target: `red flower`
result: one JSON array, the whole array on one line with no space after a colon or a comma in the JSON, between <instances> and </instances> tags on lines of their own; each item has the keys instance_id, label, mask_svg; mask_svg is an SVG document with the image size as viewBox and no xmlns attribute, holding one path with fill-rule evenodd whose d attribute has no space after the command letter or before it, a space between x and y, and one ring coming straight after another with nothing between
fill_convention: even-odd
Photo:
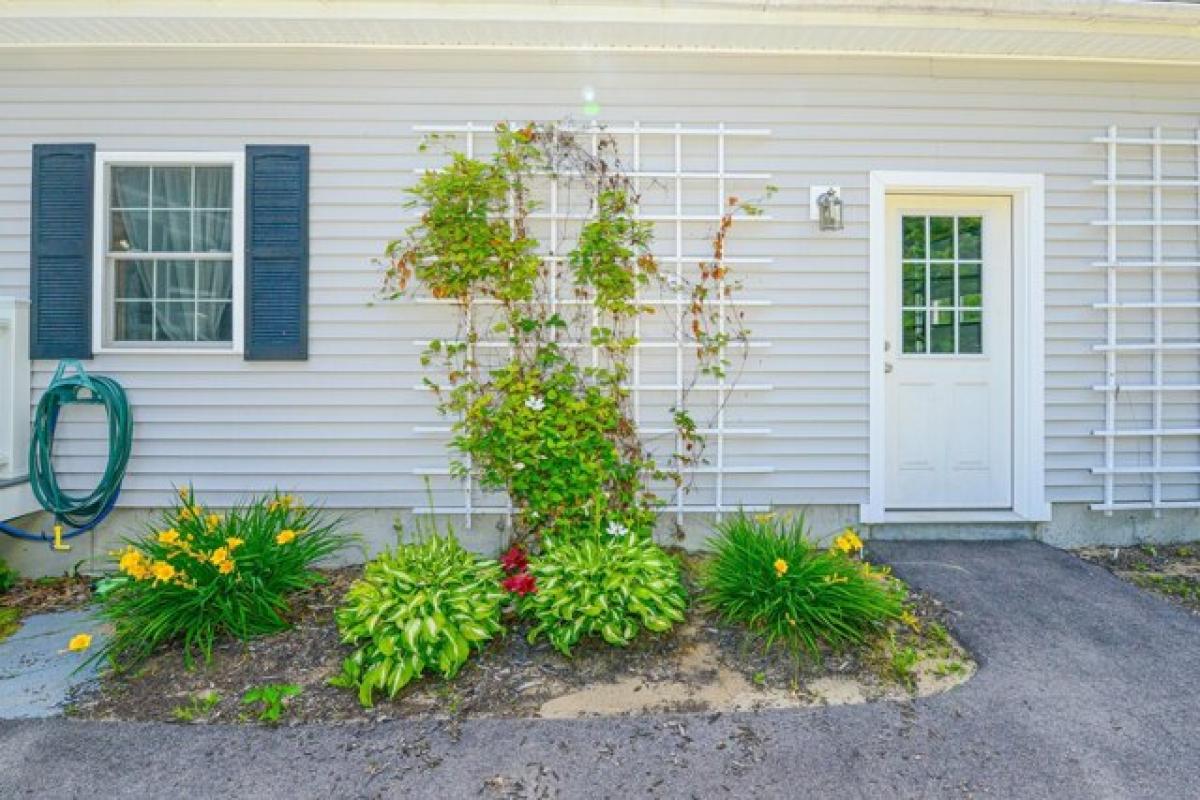
<instances>
[{"instance_id":1,"label":"red flower","mask_svg":"<svg viewBox=\"0 0 1200 800\"><path fill-rule=\"evenodd\" d=\"M514 543L506 553L501 556L500 563L506 572L511 573L517 573L522 572L528 567L528 558L526 553L522 546Z\"/></svg>"},{"instance_id":2,"label":"red flower","mask_svg":"<svg viewBox=\"0 0 1200 800\"><path fill-rule=\"evenodd\" d=\"M537 592L535 577L526 572L520 572L507 578L500 584L504 589L519 596L523 596Z\"/></svg>"}]
</instances>

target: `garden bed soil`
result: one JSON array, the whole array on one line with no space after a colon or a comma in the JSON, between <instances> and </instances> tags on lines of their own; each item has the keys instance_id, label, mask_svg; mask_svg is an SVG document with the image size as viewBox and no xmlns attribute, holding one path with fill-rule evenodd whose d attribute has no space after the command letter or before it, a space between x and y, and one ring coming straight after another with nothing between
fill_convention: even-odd
<instances>
[{"instance_id":1,"label":"garden bed soil","mask_svg":"<svg viewBox=\"0 0 1200 800\"><path fill-rule=\"evenodd\" d=\"M210 722L250 721L241 697L250 688L271 683L297 684L303 691L289 702L282 723L376 721L398 718L505 717L567 717L681 711L712 712L895 700L944 691L968 679L975 669L969 655L946 633L954 615L936 599L915 592L912 598L920 630L897 624L878 641L848 653L823 653L819 660L795 659L778 647L768 652L742 629L722 622L694 603L686 623L661 636L642 634L627 648L613 648L599 641L583 643L568 660L543 641L530 645L525 638L526 624L509 619L509 632L471 660L452 682L429 675L406 688L394 701L379 699L373 709L362 709L354 692L327 685L349 651L340 642L332 614L350 583L362 573L359 567L328 572L329 582L297 597L294 606L295 627L287 632L242 643L225 641L216 648L211 664L187 670L177 649L161 652L128 674L106 676L98 689L76 700L69 713L86 718Z\"/></svg>"},{"instance_id":2,"label":"garden bed soil","mask_svg":"<svg viewBox=\"0 0 1200 800\"><path fill-rule=\"evenodd\" d=\"M1076 554L1082 558L1105 567L1117 577L1160 595L1200 615L1200 541L1182 544L1156 545L1147 544L1128 547L1093 547L1077 550Z\"/></svg>"},{"instance_id":3,"label":"garden bed soil","mask_svg":"<svg viewBox=\"0 0 1200 800\"><path fill-rule=\"evenodd\" d=\"M31 615L79 609L88 605L92 597L92 582L89 578L64 576L56 578L20 579L6 592L0 595L0 643L21 629L22 620Z\"/></svg>"},{"instance_id":4,"label":"garden bed soil","mask_svg":"<svg viewBox=\"0 0 1200 800\"><path fill-rule=\"evenodd\" d=\"M79 609L88 605L92 598L92 579L80 576L65 577L21 579L7 592L0 595L0 608L13 608L18 609L22 617L49 612Z\"/></svg>"}]
</instances>

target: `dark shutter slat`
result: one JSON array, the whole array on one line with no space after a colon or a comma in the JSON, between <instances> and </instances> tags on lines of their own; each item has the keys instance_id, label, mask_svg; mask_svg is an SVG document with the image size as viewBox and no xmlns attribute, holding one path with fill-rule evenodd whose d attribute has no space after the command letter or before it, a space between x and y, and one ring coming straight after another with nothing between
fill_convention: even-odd
<instances>
[{"instance_id":1,"label":"dark shutter slat","mask_svg":"<svg viewBox=\"0 0 1200 800\"><path fill-rule=\"evenodd\" d=\"M309 148L305 146L252 145L246 148L246 214L245 237L246 287L246 360L305 360L308 353L308 262Z\"/></svg>"},{"instance_id":2,"label":"dark shutter slat","mask_svg":"<svg viewBox=\"0 0 1200 800\"><path fill-rule=\"evenodd\" d=\"M31 304L30 327L30 357L35 359L92 358L93 198L95 146L91 144L35 144L33 148L30 255Z\"/></svg>"}]
</instances>

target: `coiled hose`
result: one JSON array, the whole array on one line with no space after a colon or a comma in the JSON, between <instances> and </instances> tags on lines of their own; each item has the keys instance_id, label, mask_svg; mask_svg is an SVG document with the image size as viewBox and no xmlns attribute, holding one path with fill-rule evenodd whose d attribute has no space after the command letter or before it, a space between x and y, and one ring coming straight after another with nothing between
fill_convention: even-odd
<instances>
[{"instance_id":1,"label":"coiled hose","mask_svg":"<svg viewBox=\"0 0 1200 800\"><path fill-rule=\"evenodd\" d=\"M57 522L72 529L63 534L63 538L75 537L96 527L111 511L119 494L132 447L132 417L126 393L119 383L109 377L88 375L78 361L63 361L59 366L49 386L38 403L33 426L29 457L31 490L41 506L55 517ZM90 493L81 496L69 494L60 487L52 462L52 455L55 431L62 408L71 404L99 404L105 409L108 432L108 454L104 473L96 486ZM38 541L50 539L46 534L35 534L0 523L0 531L20 538ZM74 374L66 375L67 368L74 369Z\"/></svg>"}]
</instances>

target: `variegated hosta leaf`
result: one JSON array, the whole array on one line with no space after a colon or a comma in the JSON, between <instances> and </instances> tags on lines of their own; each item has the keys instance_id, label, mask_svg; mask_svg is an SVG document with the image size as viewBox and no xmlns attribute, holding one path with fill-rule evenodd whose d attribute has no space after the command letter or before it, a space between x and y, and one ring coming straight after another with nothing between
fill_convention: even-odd
<instances>
[{"instance_id":1,"label":"variegated hosta leaf","mask_svg":"<svg viewBox=\"0 0 1200 800\"><path fill-rule=\"evenodd\" d=\"M536 581L538 591L520 599L521 612L537 621L527 636L532 642L544 635L553 646L566 654L585 636L597 636L616 646L625 645L634 638L641 627L661 633L683 619L687 601L675 561L650 541L629 537L605 542L592 541L555 543L531 563L530 570Z\"/></svg>"},{"instance_id":2,"label":"variegated hosta leaf","mask_svg":"<svg viewBox=\"0 0 1200 800\"><path fill-rule=\"evenodd\" d=\"M500 611L508 596L498 585L504 574L495 561L477 559L451 537L434 536L418 544L404 545L380 555L365 567L363 577L352 586L336 616L343 642L357 648L332 684L358 688L360 702L370 706L378 690L392 697L430 669L448 678L455 676L472 653L501 631Z\"/></svg>"}]
</instances>

